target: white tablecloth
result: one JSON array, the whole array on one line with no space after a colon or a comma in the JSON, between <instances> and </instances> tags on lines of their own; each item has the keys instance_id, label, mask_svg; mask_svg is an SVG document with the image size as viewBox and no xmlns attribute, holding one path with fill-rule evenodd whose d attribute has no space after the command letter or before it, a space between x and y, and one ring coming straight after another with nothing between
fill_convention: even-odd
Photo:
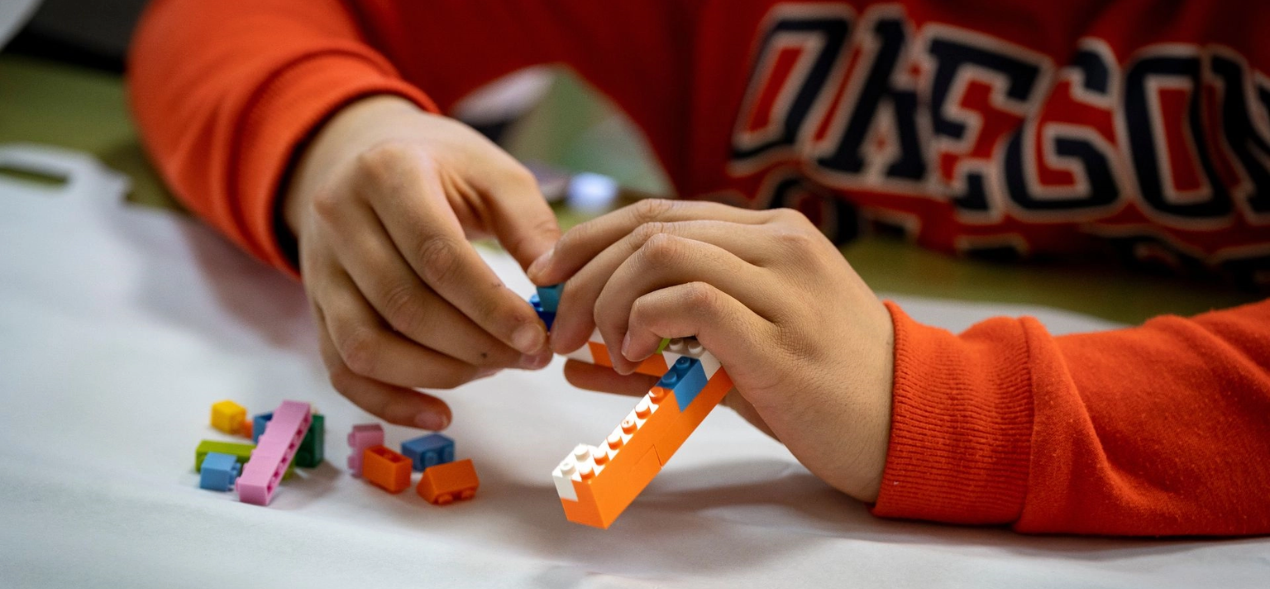
<instances>
[{"instance_id":1,"label":"white tablecloth","mask_svg":"<svg viewBox=\"0 0 1270 589\"><path fill-rule=\"evenodd\" d=\"M454 408L457 455L474 460L482 482L477 499L445 507L429 506L410 490L395 497L346 474L344 437L352 425L373 420L330 389L318 357L301 287L242 255L208 229L179 215L121 205L109 175L84 161L64 194L43 195L0 182L0 587L34 587L491 586L1030 587L1270 587L1270 539L1167 541L1022 536L1008 531L880 520L815 479L784 450L725 409L715 412L618 522L606 532L570 523L563 517L549 472L576 443L599 441L632 406L633 400L577 391L562 380L559 362L538 373L512 371L442 394ZM191 464L200 439L227 439L207 426L210 403L227 398L263 413L287 398L312 401L327 418L326 463L283 484L270 508L239 504L232 494L200 490ZM1057 333L1107 327L1091 318L1045 309L898 298L917 319L955 329L994 314L1034 314ZM487 259L515 290L528 294L532 288L505 254L488 254ZM389 426L389 446L419 433Z\"/></svg>"}]
</instances>

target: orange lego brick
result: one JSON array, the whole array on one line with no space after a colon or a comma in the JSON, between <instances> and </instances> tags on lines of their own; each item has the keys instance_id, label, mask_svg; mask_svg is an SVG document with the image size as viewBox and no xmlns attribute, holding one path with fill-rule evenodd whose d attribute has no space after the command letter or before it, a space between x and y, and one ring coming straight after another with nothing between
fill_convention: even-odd
<instances>
[{"instance_id":1,"label":"orange lego brick","mask_svg":"<svg viewBox=\"0 0 1270 589\"><path fill-rule=\"evenodd\" d=\"M663 377L622 421L615 430L597 446L580 445L553 471L553 478L567 518L571 521L606 529L655 477L663 466L732 388L733 382L716 359L702 348L698 341L691 339L670 339L661 354L657 354L639 365L639 372ZM595 364L609 366L608 348L594 336L588 345Z\"/></svg>"},{"instance_id":2,"label":"orange lego brick","mask_svg":"<svg viewBox=\"0 0 1270 589\"><path fill-rule=\"evenodd\" d=\"M446 505L455 501L471 499L475 495L480 483L471 459L435 465L427 468L416 488L417 493L428 502L438 505Z\"/></svg>"},{"instance_id":3,"label":"orange lego brick","mask_svg":"<svg viewBox=\"0 0 1270 589\"><path fill-rule=\"evenodd\" d=\"M382 445L365 448L363 456L362 476L368 481L391 493L398 493L409 487L412 469L412 463L410 459Z\"/></svg>"},{"instance_id":4,"label":"orange lego brick","mask_svg":"<svg viewBox=\"0 0 1270 589\"><path fill-rule=\"evenodd\" d=\"M587 344L590 349L595 366L596 365L608 367L612 367L611 361L606 345L592 341Z\"/></svg>"},{"instance_id":5,"label":"orange lego brick","mask_svg":"<svg viewBox=\"0 0 1270 589\"><path fill-rule=\"evenodd\" d=\"M642 362L636 369L636 373L660 377L668 371L666 359L662 354L654 354ZM603 342L591 341L586 344L590 351L593 364L601 366L612 367L611 360L606 346Z\"/></svg>"}]
</instances>

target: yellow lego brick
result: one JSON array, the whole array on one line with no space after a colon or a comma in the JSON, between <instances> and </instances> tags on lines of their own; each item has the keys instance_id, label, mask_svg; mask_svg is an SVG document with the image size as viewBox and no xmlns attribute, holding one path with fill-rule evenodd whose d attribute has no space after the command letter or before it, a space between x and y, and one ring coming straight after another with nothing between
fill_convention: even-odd
<instances>
[{"instance_id":1,"label":"yellow lego brick","mask_svg":"<svg viewBox=\"0 0 1270 589\"><path fill-rule=\"evenodd\" d=\"M247 416L246 408L230 400L224 400L211 405L211 425L216 429L231 435L237 435L242 429Z\"/></svg>"}]
</instances>

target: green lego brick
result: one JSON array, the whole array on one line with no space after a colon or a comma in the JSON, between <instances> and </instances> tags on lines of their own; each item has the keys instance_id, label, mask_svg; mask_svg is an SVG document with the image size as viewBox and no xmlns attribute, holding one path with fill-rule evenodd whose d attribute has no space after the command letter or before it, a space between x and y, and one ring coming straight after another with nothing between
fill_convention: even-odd
<instances>
[{"instance_id":1,"label":"green lego brick","mask_svg":"<svg viewBox=\"0 0 1270 589\"><path fill-rule=\"evenodd\" d=\"M202 440L196 449L195 472L201 472L202 463L208 453L215 452L233 456L239 464L246 464L255 448L253 444L247 444L217 441L213 440ZM284 480L289 479L294 473L295 463L294 459L284 474Z\"/></svg>"},{"instance_id":2,"label":"green lego brick","mask_svg":"<svg viewBox=\"0 0 1270 589\"><path fill-rule=\"evenodd\" d=\"M671 340L671 338L663 338L663 339L657 348L655 353L660 354L664 352Z\"/></svg>"},{"instance_id":3,"label":"green lego brick","mask_svg":"<svg viewBox=\"0 0 1270 589\"><path fill-rule=\"evenodd\" d=\"M297 451L293 464L303 468L315 468L324 460L324 417L320 414L313 414L310 427L300 446Z\"/></svg>"}]
</instances>

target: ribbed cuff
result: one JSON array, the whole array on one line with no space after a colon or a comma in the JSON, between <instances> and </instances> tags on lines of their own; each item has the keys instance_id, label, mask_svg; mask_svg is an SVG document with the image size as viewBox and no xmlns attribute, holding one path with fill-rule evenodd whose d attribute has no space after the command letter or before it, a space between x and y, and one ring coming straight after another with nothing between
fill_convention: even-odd
<instances>
[{"instance_id":1,"label":"ribbed cuff","mask_svg":"<svg viewBox=\"0 0 1270 589\"><path fill-rule=\"evenodd\" d=\"M1001 524L1015 521L1021 512L1027 488L1033 417L1032 392L1027 335L1019 320L993 319L976 325L959 336L945 330L922 325L908 317L897 305L887 302L895 330L895 359L892 426L880 493L872 511L876 516L971 524Z\"/></svg>"},{"instance_id":2,"label":"ribbed cuff","mask_svg":"<svg viewBox=\"0 0 1270 589\"><path fill-rule=\"evenodd\" d=\"M398 77L390 64L381 57L360 51L329 50L300 58L280 69L259 93L241 130L242 137L235 143L243 148L242 157L235 158L239 166L241 205L238 217L245 227L250 252L294 277L299 275L275 236L277 203L283 183L301 146L335 113L345 105L367 96L385 94L400 96L431 112L438 112L437 108L423 92Z\"/></svg>"}]
</instances>

